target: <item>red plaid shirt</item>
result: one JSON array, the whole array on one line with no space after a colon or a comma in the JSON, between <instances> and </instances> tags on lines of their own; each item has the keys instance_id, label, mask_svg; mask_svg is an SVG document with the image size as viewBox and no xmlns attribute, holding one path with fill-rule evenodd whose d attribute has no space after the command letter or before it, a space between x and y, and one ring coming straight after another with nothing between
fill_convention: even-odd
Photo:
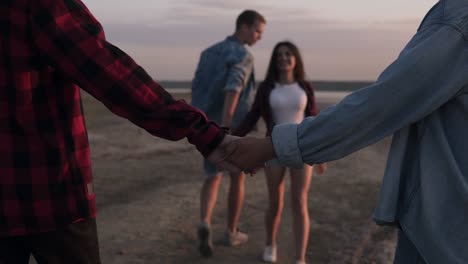
<instances>
[{"instance_id":1,"label":"red plaid shirt","mask_svg":"<svg viewBox=\"0 0 468 264\"><path fill-rule=\"evenodd\" d=\"M177 140L187 137L190 143L194 144L202 154L206 155L220 143L224 134L217 125L207 120L204 114L183 102L175 100L126 54L105 40L102 27L80 0L1 0L0 5L0 26L2 36L0 40L0 236L16 236L47 231L96 215L94 194L88 192L86 187L92 178L87 135L82 109L79 86L104 103L112 112L129 120L156 136L171 140Z\"/></svg>"}]
</instances>

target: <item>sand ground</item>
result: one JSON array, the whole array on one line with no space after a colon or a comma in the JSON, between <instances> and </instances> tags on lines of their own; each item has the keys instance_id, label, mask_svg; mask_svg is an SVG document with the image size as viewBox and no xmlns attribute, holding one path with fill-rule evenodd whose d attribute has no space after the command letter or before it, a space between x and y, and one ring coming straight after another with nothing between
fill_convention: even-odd
<instances>
[{"instance_id":1,"label":"sand ground","mask_svg":"<svg viewBox=\"0 0 468 264\"><path fill-rule=\"evenodd\" d=\"M264 243L263 215L267 204L266 186L263 171L246 179L246 196L239 227L250 234L250 242L235 248L224 247L220 242L226 224L226 197L229 180L228 176L223 180L213 219L215 254L210 260L200 257L196 248L196 227L198 220L199 196L202 180L201 157L195 149L185 141L171 142L152 137L143 130L112 114L99 103L84 93L84 103L91 147L95 187L97 195L99 240L103 263L121 264L134 263L262 263L260 258ZM309 196L309 210L311 218L311 228L307 257L309 263L392 263L396 234L393 229L377 227L371 219L383 172L390 139L387 138L345 158L329 163L329 170L323 175L314 175ZM289 186L287 185L286 201L279 233L279 263L294 263L291 209L289 203ZM259 132L252 135L262 136L264 129L261 123ZM187 95L175 95L179 98L187 98Z\"/></svg>"}]
</instances>

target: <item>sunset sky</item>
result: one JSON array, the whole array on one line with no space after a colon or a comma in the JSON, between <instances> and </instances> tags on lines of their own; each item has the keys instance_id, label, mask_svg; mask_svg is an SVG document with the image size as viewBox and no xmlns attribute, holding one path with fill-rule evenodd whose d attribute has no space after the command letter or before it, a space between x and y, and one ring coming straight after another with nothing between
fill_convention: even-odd
<instances>
[{"instance_id":1,"label":"sunset sky","mask_svg":"<svg viewBox=\"0 0 468 264\"><path fill-rule=\"evenodd\" d=\"M408 40L415 32L424 15L437 0L393 0L389 1L371 0L293 0L286 1L270 0L133 0L82 0L103 25L106 33L107 39L128 53L157 80L191 80L201 51L208 46L223 39L233 33L235 20L238 14L245 9L255 9L264 15L267 20L267 25L262 40L256 45L249 48L255 58L256 75L259 80L263 79L272 48L278 41L291 40L299 46L303 55L308 77L314 80L375 80L383 69L393 61Z\"/></svg>"}]
</instances>

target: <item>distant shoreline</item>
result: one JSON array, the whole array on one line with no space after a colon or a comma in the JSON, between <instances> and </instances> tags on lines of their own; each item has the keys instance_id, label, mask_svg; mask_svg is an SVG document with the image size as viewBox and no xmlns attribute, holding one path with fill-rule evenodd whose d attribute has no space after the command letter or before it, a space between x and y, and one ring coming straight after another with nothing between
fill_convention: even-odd
<instances>
[{"instance_id":1,"label":"distant shoreline","mask_svg":"<svg viewBox=\"0 0 468 264\"><path fill-rule=\"evenodd\" d=\"M334 91L351 92L367 86L373 83L372 81L311 81L316 91ZM191 81L177 81L159 80L158 83L163 87L168 90L175 89L190 89L191 85Z\"/></svg>"}]
</instances>

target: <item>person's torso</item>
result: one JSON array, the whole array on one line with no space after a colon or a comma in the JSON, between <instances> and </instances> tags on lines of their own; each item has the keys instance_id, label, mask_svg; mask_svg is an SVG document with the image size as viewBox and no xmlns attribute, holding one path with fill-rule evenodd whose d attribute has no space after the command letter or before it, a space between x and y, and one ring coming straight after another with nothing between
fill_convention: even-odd
<instances>
[{"instance_id":1,"label":"person's torso","mask_svg":"<svg viewBox=\"0 0 468 264\"><path fill-rule=\"evenodd\" d=\"M192 84L192 99L191 104L205 112L209 118L217 122L221 122L223 109L223 105L225 97L225 88L229 72L232 66L238 64L247 57L254 59L249 52L241 43L232 39L232 37L228 37L227 39L212 46L202 52L198 66ZM234 123L239 122L248 111L252 102L255 91L255 79L253 69L251 73L247 76L239 96L240 96L233 120ZM245 67L253 67L253 65L245 65Z\"/></svg>"},{"instance_id":2,"label":"person's torso","mask_svg":"<svg viewBox=\"0 0 468 264\"><path fill-rule=\"evenodd\" d=\"M283 84L276 83L275 86L271 92L269 98L269 103L271 108L273 120L276 125L288 123L300 123L304 119L306 104L307 106L307 96L304 90L296 83L281 85Z\"/></svg>"},{"instance_id":3,"label":"person's torso","mask_svg":"<svg viewBox=\"0 0 468 264\"><path fill-rule=\"evenodd\" d=\"M0 236L19 235L52 230L56 227L95 214L94 198L86 194L86 184L91 178L91 169L89 155L89 147L81 105L81 101L79 88L69 80L45 57L36 48L31 24L30 1L1 1L0 6L0 26L3 35L0 39L0 189L2 196L0 207L4 209L0 215Z\"/></svg>"},{"instance_id":4,"label":"person's torso","mask_svg":"<svg viewBox=\"0 0 468 264\"><path fill-rule=\"evenodd\" d=\"M398 223L404 227L412 242L416 244L422 255L431 263L468 263L468 255L465 250L468 233L466 222L468 218L468 163L466 154L468 149L468 80L467 76L468 62L453 61L458 72L452 72L450 77L440 76L441 82L437 83L439 89L446 89L450 87L460 87L459 93L450 96L446 103L419 121L394 133L380 196L380 200L374 213L375 219L383 223ZM435 43L440 51L455 54L460 58L468 57L468 0L440 0L423 19L417 33L403 50L400 55L411 55L412 49L419 46L428 35L443 28L459 34L465 39L465 46L457 50L450 50L442 39ZM431 55L427 54L423 59L431 60ZM442 69L448 65L435 65Z\"/></svg>"}]
</instances>

